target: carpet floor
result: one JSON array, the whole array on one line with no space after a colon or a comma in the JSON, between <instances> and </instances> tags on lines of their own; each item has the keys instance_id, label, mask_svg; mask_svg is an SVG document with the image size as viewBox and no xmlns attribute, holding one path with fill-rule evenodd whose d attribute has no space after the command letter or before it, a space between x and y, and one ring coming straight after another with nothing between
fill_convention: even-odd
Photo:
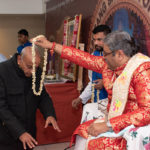
<instances>
[{"instance_id":1,"label":"carpet floor","mask_svg":"<svg viewBox=\"0 0 150 150\"><path fill-rule=\"evenodd\" d=\"M74 146L70 148L69 147L69 142L64 142L66 143L60 143L52 144L37 146L33 149L35 150L73 150L74 148Z\"/></svg>"}]
</instances>

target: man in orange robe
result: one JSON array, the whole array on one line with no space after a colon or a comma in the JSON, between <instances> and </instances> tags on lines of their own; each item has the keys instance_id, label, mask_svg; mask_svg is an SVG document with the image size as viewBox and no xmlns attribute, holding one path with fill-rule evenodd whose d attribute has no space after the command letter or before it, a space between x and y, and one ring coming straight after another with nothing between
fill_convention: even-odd
<instances>
[{"instance_id":1,"label":"man in orange robe","mask_svg":"<svg viewBox=\"0 0 150 150\"><path fill-rule=\"evenodd\" d=\"M130 60L136 53L136 47L132 41L129 34L125 32L121 31L116 31L118 32L113 32L107 36L104 40L104 46L103 57L99 56L93 56L88 53L70 47L59 45L61 44L56 44L54 48L55 52L59 53L63 59L66 59L86 68L97 72L102 73L104 86L108 94L108 111L109 113L113 95L112 96L112 92L114 83L119 76L120 76ZM108 121L106 121L99 123L94 123L94 120L89 121L79 126L74 133L86 138L90 135L95 137L102 133L110 131L110 127L115 133L119 133L122 130L131 125L133 125L136 127L140 127L148 125L150 122L150 65L150 61L140 63L134 71L131 78L128 89L127 101L124 106L122 113L114 117L110 117ZM88 149L91 150L97 149L104 150L122 150L126 149L126 140L122 136L114 138L108 137L102 137L95 139L89 141L88 145ZM51 49L53 44L44 38L39 38L36 44L42 46L42 47ZM140 57L145 57L142 53ZM84 149L83 147L80 149Z\"/></svg>"}]
</instances>

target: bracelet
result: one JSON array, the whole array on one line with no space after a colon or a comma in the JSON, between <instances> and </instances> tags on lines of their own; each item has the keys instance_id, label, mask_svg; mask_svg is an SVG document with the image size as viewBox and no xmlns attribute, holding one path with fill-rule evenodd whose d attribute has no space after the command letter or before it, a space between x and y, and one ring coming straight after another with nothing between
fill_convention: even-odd
<instances>
[{"instance_id":1,"label":"bracelet","mask_svg":"<svg viewBox=\"0 0 150 150\"><path fill-rule=\"evenodd\" d=\"M51 49L50 52L52 57L54 53L54 49L56 44L54 41Z\"/></svg>"}]
</instances>

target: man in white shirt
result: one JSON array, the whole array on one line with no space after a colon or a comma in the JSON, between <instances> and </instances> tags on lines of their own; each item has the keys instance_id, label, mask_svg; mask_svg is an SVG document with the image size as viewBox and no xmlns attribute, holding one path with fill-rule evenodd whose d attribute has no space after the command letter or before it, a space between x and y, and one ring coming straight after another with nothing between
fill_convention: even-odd
<instances>
[{"instance_id":1,"label":"man in white shirt","mask_svg":"<svg viewBox=\"0 0 150 150\"><path fill-rule=\"evenodd\" d=\"M98 73L94 72L93 72L89 70L88 72L89 76L89 80L90 80L88 84L80 96L72 101L72 107L74 108L78 108L78 107L81 102L86 105L84 106L83 111L81 122L82 123L86 121L104 116L104 111L103 113L102 109L105 110L107 105L107 93L104 88L103 86L102 75ZM103 56L103 50L102 46L103 42L102 41L105 37L107 34L111 32L111 29L106 25L99 25L93 29L93 40L95 48L95 50L93 53L93 55L98 56ZM99 110L98 105L98 103L103 103L104 106ZM86 104L88 100L90 100L95 103L92 103Z\"/></svg>"}]
</instances>

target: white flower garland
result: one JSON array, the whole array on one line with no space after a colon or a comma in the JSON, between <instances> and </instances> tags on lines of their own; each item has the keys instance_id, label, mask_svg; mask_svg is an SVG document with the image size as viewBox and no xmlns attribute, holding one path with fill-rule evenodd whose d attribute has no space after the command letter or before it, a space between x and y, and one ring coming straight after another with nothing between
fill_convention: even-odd
<instances>
[{"instance_id":1,"label":"white flower garland","mask_svg":"<svg viewBox=\"0 0 150 150\"><path fill-rule=\"evenodd\" d=\"M47 58L47 50L49 49L45 49L44 52L44 61L43 68L41 76L40 85L38 93L36 90L36 83L35 85L36 81L36 71L35 67L36 69L35 62L35 53L36 55L35 50L35 42L38 38L43 37L45 36L41 35L38 35L40 36L35 37L32 42L32 61L33 65L32 68L33 66L32 77L32 89L34 94L38 96L41 95L42 89L43 91L43 86L45 75L46 70Z\"/></svg>"}]
</instances>

